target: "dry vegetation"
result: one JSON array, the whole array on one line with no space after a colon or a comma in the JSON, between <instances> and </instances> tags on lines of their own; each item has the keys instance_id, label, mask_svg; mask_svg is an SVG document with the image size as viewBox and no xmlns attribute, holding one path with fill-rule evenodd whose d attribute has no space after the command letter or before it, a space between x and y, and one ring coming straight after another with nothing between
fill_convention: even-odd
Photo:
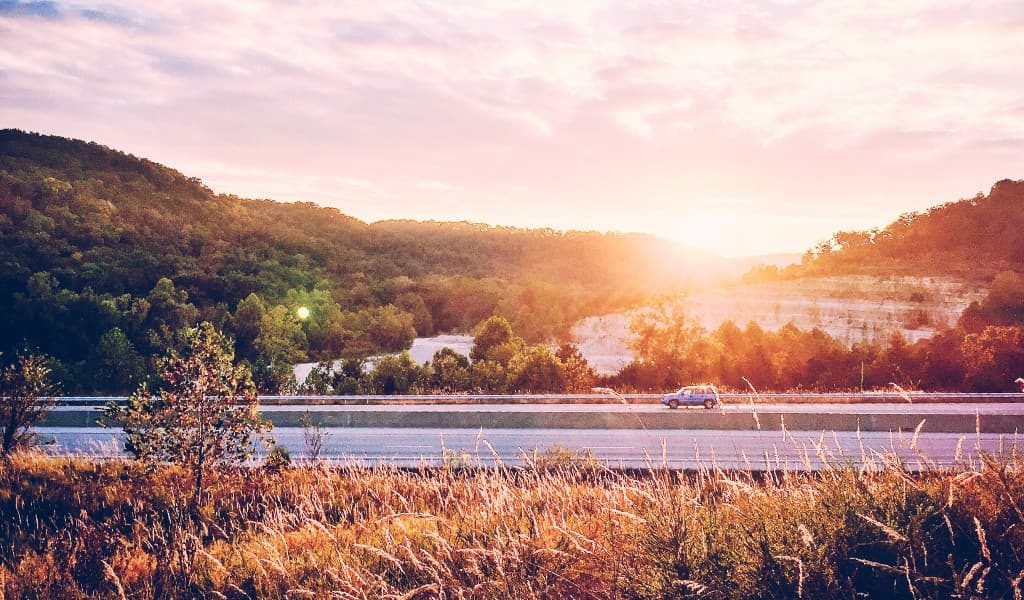
<instances>
[{"instance_id":1,"label":"dry vegetation","mask_svg":"<svg viewBox=\"0 0 1024 600\"><path fill-rule=\"evenodd\" d=\"M654 469L627 473L609 470L585 457L557 451L539 457L523 469L449 467L406 471L385 467L361 468L309 465L271 470L261 467L218 470L212 477L202 506L188 506L188 473L169 466L146 470L135 463L46 458L24 454L5 468L0 489L0 585L6 597L423 598L730 598L977 597L1020 598L1024 564L1024 480L1017 455L950 470L913 473L888 459L865 471L836 466L814 474L728 473L712 468L690 474Z\"/></svg>"}]
</instances>

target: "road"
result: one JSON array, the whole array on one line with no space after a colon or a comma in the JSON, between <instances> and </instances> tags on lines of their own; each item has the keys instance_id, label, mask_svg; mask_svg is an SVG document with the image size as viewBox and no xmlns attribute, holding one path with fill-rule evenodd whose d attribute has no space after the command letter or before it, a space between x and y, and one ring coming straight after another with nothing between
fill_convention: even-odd
<instances>
[{"instance_id":1,"label":"road","mask_svg":"<svg viewBox=\"0 0 1024 600\"><path fill-rule=\"evenodd\" d=\"M882 455L895 454L914 470L928 465L947 466L978 461L978 449L994 455L1022 448L1018 435L922 433L915 437L912 432L818 432L670 430L510 429L326 428L323 457L339 463L388 464L405 467L440 464L444 456L460 464L524 464L523 455L559 446L576 451L591 451L594 457L614 467L664 466L687 469L710 466L752 469L820 469L824 459L830 464L880 465ZM56 442L48 448L55 453L110 457L120 455L120 432L93 428L39 428L42 437ZM308 456L302 428L276 428L272 436L296 458Z\"/></svg>"},{"instance_id":2,"label":"road","mask_svg":"<svg viewBox=\"0 0 1024 600\"><path fill-rule=\"evenodd\" d=\"M945 403L856 404L754 404L724 404L710 412L829 414L902 414L925 415L933 414L988 415L1011 415L1024 416L1024 404L996 403L983 403L967 404ZM415 404L411 405L359 405L337 406L339 410L361 412L407 412L411 410L426 412L567 413L661 413L671 410L660 404L437 404ZM271 408L275 411L306 411L313 407L302 405L278 405ZM676 410L706 411L703 407L684 407ZM316 410L330 410L334 406L315 406Z\"/></svg>"},{"instance_id":3,"label":"road","mask_svg":"<svg viewBox=\"0 0 1024 600\"><path fill-rule=\"evenodd\" d=\"M715 409L685 408L674 410L658 405L594 404L387 404L353 405L319 404L267 405L261 406L262 414L278 428L299 427L305 417L325 427L441 429L621 429L742 431L751 429L821 431L862 431L885 432L916 429L922 421L927 422L924 431L931 433L974 433L1011 434L1024 430L1024 404L1002 403L936 403L902 404L773 404L769 405L727 404ZM94 425L100 413L99 406L58 406L47 414L44 425L51 427L86 427Z\"/></svg>"},{"instance_id":4,"label":"road","mask_svg":"<svg viewBox=\"0 0 1024 600\"><path fill-rule=\"evenodd\" d=\"M367 405L292 404L288 405L267 405L262 407L266 412L318 411L407 413L411 412L454 413L474 412L515 413L663 413L671 409L659 404L432 404L373 404ZM706 412L830 414L900 414L923 415L936 414L1024 416L1024 403L952 403L847 404L726 404ZM57 412L80 411L88 407L76 406L56 406L49 410ZM683 407L677 410L703 412L707 409Z\"/></svg>"}]
</instances>

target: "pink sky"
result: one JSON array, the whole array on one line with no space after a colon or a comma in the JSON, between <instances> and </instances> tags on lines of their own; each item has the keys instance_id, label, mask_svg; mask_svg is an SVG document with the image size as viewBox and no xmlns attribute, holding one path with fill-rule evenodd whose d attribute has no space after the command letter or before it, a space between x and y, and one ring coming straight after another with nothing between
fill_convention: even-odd
<instances>
[{"instance_id":1,"label":"pink sky","mask_svg":"<svg viewBox=\"0 0 1024 600\"><path fill-rule=\"evenodd\" d=\"M877 1L516 2L330 2L190 1L31 2L0 0L0 125L87 139L161 162L202 179L216 191L252 197L315 201L368 221L392 218L467 220L520 226L648 232L730 255L802 251L837 230L883 225L899 214L986 191L999 178L1024 178L1024 6L1019 0Z\"/></svg>"}]
</instances>

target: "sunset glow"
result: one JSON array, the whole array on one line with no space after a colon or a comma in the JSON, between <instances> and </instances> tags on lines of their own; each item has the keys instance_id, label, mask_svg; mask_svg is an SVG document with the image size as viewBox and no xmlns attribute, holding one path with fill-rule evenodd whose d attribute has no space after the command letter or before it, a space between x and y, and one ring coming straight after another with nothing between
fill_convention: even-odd
<instances>
[{"instance_id":1,"label":"sunset glow","mask_svg":"<svg viewBox=\"0 0 1024 600\"><path fill-rule=\"evenodd\" d=\"M836 230L883 225L898 214L985 191L997 179L1017 176L1024 149L1024 8L1011 0L874 2L858 7L834 1L626 3L615 0L536 4L514 1L427 4L422 2L277 4L270 2L32 2L0 1L0 121L2 125L87 139L168 164L226 194L326 204L365 221L398 218L479 221L502 225L648 232L674 239L680 227L691 228L690 240L729 255L802 251Z\"/></svg>"}]
</instances>

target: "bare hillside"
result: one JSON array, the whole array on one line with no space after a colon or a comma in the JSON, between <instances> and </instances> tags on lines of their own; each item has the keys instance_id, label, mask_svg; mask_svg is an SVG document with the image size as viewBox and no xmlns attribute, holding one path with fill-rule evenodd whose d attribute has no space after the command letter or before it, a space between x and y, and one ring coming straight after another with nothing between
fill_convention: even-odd
<instances>
[{"instance_id":1,"label":"bare hillside","mask_svg":"<svg viewBox=\"0 0 1024 600\"><path fill-rule=\"evenodd\" d=\"M714 329L728 319L742 326L751 321L766 329L777 329L790 322L803 329L819 327L846 344L882 340L896 330L912 342L932 335L939 329L952 325L971 302L982 298L985 290L981 286L951 278L933 277L909 277L833 276L710 288L691 294L687 300L694 315L706 329ZM632 359L629 324L636 310L583 319L570 332L584 354L601 373L612 373Z\"/></svg>"}]
</instances>

